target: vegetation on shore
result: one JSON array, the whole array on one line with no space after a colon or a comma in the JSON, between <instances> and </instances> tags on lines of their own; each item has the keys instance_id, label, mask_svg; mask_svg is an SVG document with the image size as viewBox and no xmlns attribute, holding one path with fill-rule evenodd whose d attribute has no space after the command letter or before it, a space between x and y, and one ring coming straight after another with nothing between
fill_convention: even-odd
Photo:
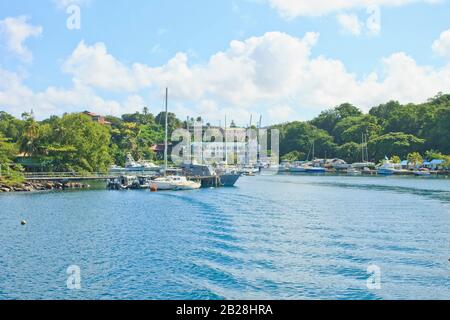
<instances>
[{"instance_id":1,"label":"vegetation on shore","mask_svg":"<svg viewBox=\"0 0 450 320\"><path fill-rule=\"evenodd\" d=\"M362 136L367 137L370 161L378 162L388 156L397 161L407 159L416 164L423 159L443 159L450 163L450 130L450 95L439 94L423 104L410 104L402 105L394 101L374 107L366 114L356 107L347 103L323 112L311 121L283 123L272 127L280 130L280 154L284 160L305 160L314 141L316 158L341 158L351 163L361 161ZM31 114L25 113L18 119L4 112L0 112L0 154L1 184L14 184L23 182L22 167L16 163L19 154L44 171L105 172L111 164L124 165L126 153L130 153L137 159L157 160L150 147L155 144L163 142L165 112L155 116L145 107L141 113L125 114L121 118L109 116L105 118L111 125L104 125L94 121L86 114L66 114L61 117L54 116L42 121L36 121ZM186 127L187 123L180 120L172 113L168 113L169 132L181 127Z\"/></svg>"},{"instance_id":2,"label":"vegetation on shore","mask_svg":"<svg viewBox=\"0 0 450 320\"><path fill-rule=\"evenodd\" d=\"M315 145L315 156L322 158L341 158L350 163L361 161L362 155L361 149L364 134L367 140L370 160L376 163L386 158L394 157L399 160L407 160L408 155L414 154L414 160L420 157L430 160L437 159L443 159L450 163L450 143L450 95L439 94L423 104L410 104L402 105L394 101L374 107L366 115L357 107L347 103L323 112L316 118L308 122L292 122L274 126L280 130L280 152L284 160L305 160L310 150L312 141Z\"/></svg>"}]
</instances>

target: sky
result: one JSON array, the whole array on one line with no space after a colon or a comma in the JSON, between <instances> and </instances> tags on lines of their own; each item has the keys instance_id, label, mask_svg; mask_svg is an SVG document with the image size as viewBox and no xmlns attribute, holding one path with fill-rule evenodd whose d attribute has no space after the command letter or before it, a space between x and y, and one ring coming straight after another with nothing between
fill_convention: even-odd
<instances>
[{"instance_id":1,"label":"sky","mask_svg":"<svg viewBox=\"0 0 450 320\"><path fill-rule=\"evenodd\" d=\"M366 111L372 107L393 99L403 103L421 103L441 92L450 93L450 0L230 0L183 0L40 0L0 0L0 109L16 116L32 110L38 119L65 113L88 110L102 114L120 115L142 110L145 105L155 114L162 112L165 88L169 87L169 110L180 118L201 116L210 123L217 124L227 116L243 126L262 115L264 125L297 120L310 120L324 110L348 101Z\"/></svg>"}]
</instances>

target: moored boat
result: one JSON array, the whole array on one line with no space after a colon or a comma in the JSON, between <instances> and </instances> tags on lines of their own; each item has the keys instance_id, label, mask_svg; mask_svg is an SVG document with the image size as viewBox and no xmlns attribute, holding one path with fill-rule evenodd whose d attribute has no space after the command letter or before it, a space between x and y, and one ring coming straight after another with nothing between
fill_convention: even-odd
<instances>
[{"instance_id":1,"label":"moored boat","mask_svg":"<svg viewBox=\"0 0 450 320\"><path fill-rule=\"evenodd\" d=\"M431 173L428 169L424 168L414 171L414 175L417 176L430 176L431 174Z\"/></svg>"},{"instance_id":2,"label":"moored boat","mask_svg":"<svg viewBox=\"0 0 450 320\"><path fill-rule=\"evenodd\" d=\"M348 168L347 170L347 174L350 175L356 176L357 175L362 175L362 172L361 171L354 168Z\"/></svg>"},{"instance_id":3,"label":"moored boat","mask_svg":"<svg viewBox=\"0 0 450 320\"><path fill-rule=\"evenodd\" d=\"M201 188L201 183L187 180L187 178L182 176L167 176L163 177L157 178L150 182L150 188L157 191L162 190L193 190Z\"/></svg>"},{"instance_id":4,"label":"moored boat","mask_svg":"<svg viewBox=\"0 0 450 320\"><path fill-rule=\"evenodd\" d=\"M305 166L306 173L326 173L326 168L320 167L311 167L307 166L306 168Z\"/></svg>"}]
</instances>

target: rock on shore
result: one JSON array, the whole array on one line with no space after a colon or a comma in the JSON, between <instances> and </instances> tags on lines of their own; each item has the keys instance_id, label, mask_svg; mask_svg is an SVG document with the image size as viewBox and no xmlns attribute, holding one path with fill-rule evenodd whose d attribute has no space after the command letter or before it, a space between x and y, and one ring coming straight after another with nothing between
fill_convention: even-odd
<instances>
[{"instance_id":1,"label":"rock on shore","mask_svg":"<svg viewBox=\"0 0 450 320\"><path fill-rule=\"evenodd\" d=\"M55 190L78 189L86 189L91 187L86 184L74 182L69 183L51 182L26 182L16 185L11 186L4 184L0 183L0 193L5 192L29 192L38 191Z\"/></svg>"}]
</instances>

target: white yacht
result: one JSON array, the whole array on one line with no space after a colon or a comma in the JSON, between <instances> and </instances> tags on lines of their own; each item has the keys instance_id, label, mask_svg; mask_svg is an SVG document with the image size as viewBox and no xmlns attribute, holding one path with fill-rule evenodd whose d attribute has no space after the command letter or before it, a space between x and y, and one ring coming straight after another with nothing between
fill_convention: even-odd
<instances>
[{"instance_id":1,"label":"white yacht","mask_svg":"<svg viewBox=\"0 0 450 320\"><path fill-rule=\"evenodd\" d=\"M401 171L401 165L393 163L392 161L388 160L386 160L382 165L377 168L377 173L380 175L392 175Z\"/></svg>"},{"instance_id":2,"label":"white yacht","mask_svg":"<svg viewBox=\"0 0 450 320\"><path fill-rule=\"evenodd\" d=\"M165 108L165 139L164 162L164 176L155 179L150 182L150 189L158 191L161 190L192 190L201 188L201 183L188 180L185 176L171 175L167 175L168 167L168 90L166 87Z\"/></svg>"},{"instance_id":3,"label":"white yacht","mask_svg":"<svg viewBox=\"0 0 450 320\"><path fill-rule=\"evenodd\" d=\"M150 188L158 191L161 190L163 191L168 190L193 190L201 188L201 183L187 180L187 178L183 176L164 176L166 177L161 177L151 181L150 184Z\"/></svg>"},{"instance_id":4,"label":"white yacht","mask_svg":"<svg viewBox=\"0 0 450 320\"><path fill-rule=\"evenodd\" d=\"M362 172L361 171L356 169L357 168L348 168L347 170L347 174L350 175L356 176L358 175L362 175Z\"/></svg>"},{"instance_id":5,"label":"white yacht","mask_svg":"<svg viewBox=\"0 0 450 320\"><path fill-rule=\"evenodd\" d=\"M125 167L115 166L115 165L110 167L109 172L114 173L128 173L149 172L155 172L160 170L162 168L148 161L135 161L132 156L131 154L127 154L126 159Z\"/></svg>"}]
</instances>

